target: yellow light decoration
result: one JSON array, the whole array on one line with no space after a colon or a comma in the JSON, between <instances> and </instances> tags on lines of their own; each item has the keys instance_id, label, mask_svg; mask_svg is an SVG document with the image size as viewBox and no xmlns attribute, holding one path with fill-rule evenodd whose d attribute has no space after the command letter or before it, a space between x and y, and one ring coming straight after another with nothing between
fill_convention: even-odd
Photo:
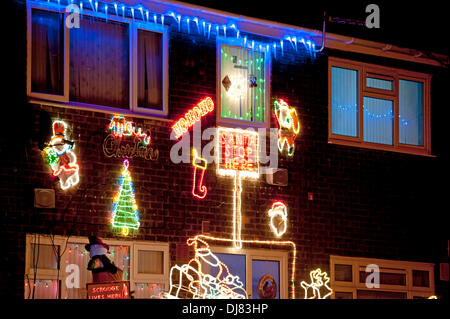
<instances>
[{"instance_id":1,"label":"yellow light decoration","mask_svg":"<svg viewBox=\"0 0 450 319\"><path fill-rule=\"evenodd\" d=\"M195 256L188 263L181 266L176 265L171 268L170 273L170 283L169 292L163 295L169 299L179 299L183 297L183 294L193 299L248 299L247 294L239 277L231 274L228 267L217 258L211 251L207 242L197 237L187 239L187 244L194 247ZM218 274L214 277L209 274L202 273L202 261L213 267L219 267ZM178 282L174 283L173 278L175 272L178 272ZM188 280L189 284L183 285L183 277ZM203 246L199 248L199 242Z\"/></svg>"},{"instance_id":2,"label":"yellow light decoration","mask_svg":"<svg viewBox=\"0 0 450 319\"><path fill-rule=\"evenodd\" d=\"M295 299L295 276L296 266L297 252L295 243L291 241L286 241L264 240L241 240L241 243L254 244L272 245L291 246L292 248L292 252L291 273L289 281L290 283L290 291L291 299ZM228 243L234 243L234 239L216 237L212 236L206 235L201 234L194 237L194 238L202 238L206 240L216 241Z\"/></svg>"},{"instance_id":3,"label":"yellow light decoration","mask_svg":"<svg viewBox=\"0 0 450 319\"><path fill-rule=\"evenodd\" d=\"M317 268L317 269L310 272L310 276L311 282L310 284L304 281L301 282L301 287L305 290L305 295L304 299L325 299L329 297L332 293L332 289L328 285L330 279L326 272L322 272L321 268ZM321 295L320 288L324 287L328 292L323 296ZM313 292L311 297L308 292L311 288Z\"/></svg>"},{"instance_id":4,"label":"yellow light decoration","mask_svg":"<svg viewBox=\"0 0 450 319\"><path fill-rule=\"evenodd\" d=\"M275 114L279 125L278 136L278 146L280 153L286 148L288 156L292 156L294 154L295 146L295 139L300 130L300 123L297 114L296 109L290 106L284 101L284 100L280 99L275 102Z\"/></svg>"}]
</instances>

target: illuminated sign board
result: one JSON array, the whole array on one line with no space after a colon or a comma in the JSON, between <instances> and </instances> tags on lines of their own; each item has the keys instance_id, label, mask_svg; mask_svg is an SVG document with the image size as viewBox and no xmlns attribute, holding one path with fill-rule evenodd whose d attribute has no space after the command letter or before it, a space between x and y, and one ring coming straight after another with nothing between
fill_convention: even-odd
<instances>
[{"instance_id":1,"label":"illuminated sign board","mask_svg":"<svg viewBox=\"0 0 450 319\"><path fill-rule=\"evenodd\" d=\"M258 146L258 136L257 132L238 129L222 128L218 128L218 173L221 175L234 175L237 171L244 177L248 177L259 178Z\"/></svg>"},{"instance_id":2,"label":"illuminated sign board","mask_svg":"<svg viewBox=\"0 0 450 319\"><path fill-rule=\"evenodd\" d=\"M86 284L87 292L87 299L130 299L129 281L123 281L121 282L98 283Z\"/></svg>"},{"instance_id":3,"label":"illuminated sign board","mask_svg":"<svg viewBox=\"0 0 450 319\"><path fill-rule=\"evenodd\" d=\"M214 101L209 97L207 97L202 100L194 107L191 109L172 126L172 130L175 132L176 138L178 138L185 134L195 123L201 120L201 118L214 110Z\"/></svg>"}]
</instances>

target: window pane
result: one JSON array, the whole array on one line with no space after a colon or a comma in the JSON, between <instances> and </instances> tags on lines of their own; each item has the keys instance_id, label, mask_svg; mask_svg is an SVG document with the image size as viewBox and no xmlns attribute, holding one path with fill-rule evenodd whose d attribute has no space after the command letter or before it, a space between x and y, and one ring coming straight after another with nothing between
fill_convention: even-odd
<instances>
[{"instance_id":1,"label":"window pane","mask_svg":"<svg viewBox=\"0 0 450 319\"><path fill-rule=\"evenodd\" d=\"M160 294L164 292L164 284L156 283L135 283L134 296L135 299L152 298L159 298Z\"/></svg>"},{"instance_id":2,"label":"window pane","mask_svg":"<svg viewBox=\"0 0 450 319\"><path fill-rule=\"evenodd\" d=\"M338 281L342 281L351 282L352 280L352 265L335 264L335 280Z\"/></svg>"},{"instance_id":3,"label":"window pane","mask_svg":"<svg viewBox=\"0 0 450 319\"><path fill-rule=\"evenodd\" d=\"M393 102L390 100L381 99L369 97L364 97L364 102L363 106L364 110L364 118L363 122L364 132L364 141L374 143L393 145Z\"/></svg>"},{"instance_id":4,"label":"window pane","mask_svg":"<svg viewBox=\"0 0 450 319\"><path fill-rule=\"evenodd\" d=\"M163 110L163 105L162 92L163 84L162 71L163 67L162 44L162 34L150 31L138 30L138 39L137 64L138 106L140 107L161 110Z\"/></svg>"},{"instance_id":5,"label":"window pane","mask_svg":"<svg viewBox=\"0 0 450 319\"><path fill-rule=\"evenodd\" d=\"M405 286L406 284L406 275L401 273L394 273L380 272L380 284L394 285L398 285ZM372 273L370 272L360 271L360 283L365 283L366 281L366 277Z\"/></svg>"},{"instance_id":6,"label":"window pane","mask_svg":"<svg viewBox=\"0 0 450 319\"><path fill-rule=\"evenodd\" d=\"M272 299L280 299L280 271L279 269L280 265L279 261L261 260L252 260L252 299L263 299L265 295L266 297L272 295L272 293L276 293L275 298ZM275 286L276 285L276 292L275 290ZM273 281L275 283L273 286Z\"/></svg>"},{"instance_id":7,"label":"window pane","mask_svg":"<svg viewBox=\"0 0 450 319\"><path fill-rule=\"evenodd\" d=\"M64 91L64 80L63 82L64 59L63 15L57 14L59 13L32 9L32 16L31 54L32 55L31 72L31 91L35 92L59 95L63 95Z\"/></svg>"},{"instance_id":8,"label":"window pane","mask_svg":"<svg viewBox=\"0 0 450 319\"><path fill-rule=\"evenodd\" d=\"M353 299L353 293L351 292L335 292L334 295L335 295L335 299Z\"/></svg>"},{"instance_id":9,"label":"window pane","mask_svg":"<svg viewBox=\"0 0 450 319\"><path fill-rule=\"evenodd\" d=\"M34 298L33 297L33 289L34 281L25 279L24 292L24 299L57 299L59 298L59 285L57 280L45 280L47 279L36 280L34 288Z\"/></svg>"},{"instance_id":10,"label":"window pane","mask_svg":"<svg viewBox=\"0 0 450 319\"><path fill-rule=\"evenodd\" d=\"M80 28L70 28L70 100L72 101L128 109L129 107L129 44L128 27L126 24L113 22L106 22L100 19L84 16L80 21Z\"/></svg>"},{"instance_id":11,"label":"window pane","mask_svg":"<svg viewBox=\"0 0 450 319\"><path fill-rule=\"evenodd\" d=\"M408 298L406 293L398 292L391 292L372 290L358 290L357 293L357 299L404 299Z\"/></svg>"},{"instance_id":12,"label":"window pane","mask_svg":"<svg viewBox=\"0 0 450 319\"><path fill-rule=\"evenodd\" d=\"M387 80L378 79L378 78L367 77L366 80L366 86L369 88L374 88L379 89L392 91L393 89L393 81Z\"/></svg>"},{"instance_id":13,"label":"window pane","mask_svg":"<svg viewBox=\"0 0 450 319\"><path fill-rule=\"evenodd\" d=\"M138 273L145 274L163 274L163 252L161 251L138 250Z\"/></svg>"},{"instance_id":14,"label":"window pane","mask_svg":"<svg viewBox=\"0 0 450 319\"><path fill-rule=\"evenodd\" d=\"M60 247L56 246L41 244L31 244L30 264L29 265L31 269L35 269L36 262L38 269L53 269L58 270L58 262L57 255L59 252Z\"/></svg>"},{"instance_id":15,"label":"window pane","mask_svg":"<svg viewBox=\"0 0 450 319\"><path fill-rule=\"evenodd\" d=\"M230 272L234 276L238 276L243 284L244 290L246 286L246 256L244 255L231 254L219 253L215 253L216 257L223 263L227 266ZM202 261L202 269L205 274L209 274L214 277L218 276L219 268L217 267L213 267L207 263ZM224 273L223 276L227 276Z\"/></svg>"},{"instance_id":16,"label":"window pane","mask_svg":"<svg viewBox=\"0 0 450 319\"><path fill-rule=\"evenodd\" d=\"M265 122L265 57L264 53L250 50L246 48L224 45L222 45L221 50L221 112L221 117L258 122Z\"/></svg>"},{"instance_id":17,"label":"window pane","mask_svg":"<svg viewBox=\"0 0 450 319\"><path fill-rule=\"evenodd\" d=\"M399 142L403 144L416 145L423 146L423 84L424 83L404 80L399 80Z\"/></svg>"},{"instance_id":18,"label":"window pane","mask_svg":"<svg viewBox=\"0 0 450 319\"><path fill-rule=\"evenodd\" d=\"M429 273L428 271L413 270L413 286L418 287L428 287L430 286Z\"/></svg>"},{"instance_id":19,"label":"window pane","mask_svg":"<svg viewBox=\"0 0 450 319\"><path fill-rule=\"evenodd\" d=\"M358 109L358 94L359 90L358 85L358 71L336 67L332 67L331 73L332 107L332 133L334 134L357 137L359 132Z\"/></svg>"}]
</instances>

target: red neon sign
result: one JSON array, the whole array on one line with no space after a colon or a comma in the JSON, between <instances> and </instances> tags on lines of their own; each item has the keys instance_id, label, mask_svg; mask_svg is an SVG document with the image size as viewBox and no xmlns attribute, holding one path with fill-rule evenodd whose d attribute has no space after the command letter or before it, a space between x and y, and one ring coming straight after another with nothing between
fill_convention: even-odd
<instances>
[{"instance_id":1,"label":"red neon sign","mask_svg":"<svg viewBox=\"0 0 450 319\"><path fill-rule=\"evenodd\" d=\"M129 281L123 281L121 282L100 283L86 284L87 292L87 299L130 299L129 288Z\"/></svg>"},{"instance_id":2,"label":"red neon sign","mask_svg":"<svg viewBox=\"0 0 450 319\"><path fill-rule=\"evenodd\" d=\"M214 110L214 102L210 97L206 97L201 101L194 107L185 113L184 117L180 118L172 127L172 129L175 133L177 138L181 137L184 134L196 123L194 122L200 121L202 117Z\"/></svg>"}]
</instances>

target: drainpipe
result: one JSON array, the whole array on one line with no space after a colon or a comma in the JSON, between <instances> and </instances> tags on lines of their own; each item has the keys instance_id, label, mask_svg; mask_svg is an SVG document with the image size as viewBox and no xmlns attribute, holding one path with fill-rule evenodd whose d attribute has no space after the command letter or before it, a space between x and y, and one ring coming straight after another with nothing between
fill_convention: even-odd
<instances>
[{"instance_id":1,"label":"drainpipe","mask_svg":"<svg viewBox=\"0 0 450 319\"><path fill-rule=\"evenodd\" d=\"M318 50L314 50L314 52L322 52L325 46L325 32L326 16L326 12L324 11L323 23L322 36L322 45L320 49Z\"/></svg>"}]
</instances>

